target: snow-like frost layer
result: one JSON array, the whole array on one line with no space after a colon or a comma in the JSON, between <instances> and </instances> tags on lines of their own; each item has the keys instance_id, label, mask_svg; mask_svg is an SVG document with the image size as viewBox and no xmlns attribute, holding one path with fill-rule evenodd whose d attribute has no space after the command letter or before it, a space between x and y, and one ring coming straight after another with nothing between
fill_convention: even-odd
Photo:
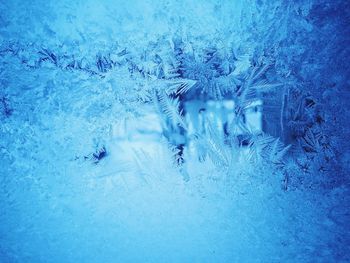
<instances>
[{"instance_id":1,"label":"snow-like frost layer","mask_svg":"<svg viewBox=\"0 0 350 263\"><path fill-rule=\"evenodd\" d=\"M346 4L335 0L325 4L316 1L299 1L295 3L244 0L228 1L33 1L0 1L1 79L0 172L0 262L218 262L349 262L349 189L348 185L349 143L343 138L348 132L347 106L349 97L344 61L348 56L347 19L339 10L346 10ZM185 162L180 166L175 165L174 151L162 135L161 118L148 113L154 90L160 92L157 60L161 59L178 67L175 48L182 49L186 55L185 68L201 85L215 73L233 70L236 75L245 74L252 66L272 57L276 62L274 71L268 73L265 80L281 81L281 76L304 91L289 94L296 102L291 107L297 109L302 105L297 99L303 97L321 107L318 121L328 126L320 126L331 140L336 155L330 149L324 156L311 151L322 147L310 132L309 157L292 157L284 171L265 160L255 163L248 159L249 149L239 149L230 156L228 168L208 158L199 162L193 137L184 151ZM217 51L221 67L213 70L216 62L208 66L203 62L213 49ZM93 155L105 145L108 155L97 162ZM310 124L294 110L292 124ZM213 121L221 122L218 112L212 113ZM339 159L344 169L331 166ZM136 71L146 72L149 79L138 75ZM311 116L315 113L310 106L306 111ZM285 181L287 172L292 182ZM279 117L285 113L278 109Z\"/></svg>"}]
</instances>

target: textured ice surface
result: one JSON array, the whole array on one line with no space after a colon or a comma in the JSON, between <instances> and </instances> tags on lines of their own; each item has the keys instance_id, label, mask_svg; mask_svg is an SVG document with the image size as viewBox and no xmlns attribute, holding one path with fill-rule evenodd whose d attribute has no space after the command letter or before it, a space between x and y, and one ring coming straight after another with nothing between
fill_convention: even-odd
<instances>
[{"instance_id":1,"label":"textured ice surface","mask_svg":"<svg viewBox=\"0 0 350 263\"><path fill-rule=\"evenodd\" d=\"M348 138L349 124L349 1L275 1L261 0L173 1L109 0L67 1L0 1L0 262L118 262L122 263L155 262L223 263L240 262L349 262L350 229L349 194L350 147Z\"/></svg>"}]
</instances>

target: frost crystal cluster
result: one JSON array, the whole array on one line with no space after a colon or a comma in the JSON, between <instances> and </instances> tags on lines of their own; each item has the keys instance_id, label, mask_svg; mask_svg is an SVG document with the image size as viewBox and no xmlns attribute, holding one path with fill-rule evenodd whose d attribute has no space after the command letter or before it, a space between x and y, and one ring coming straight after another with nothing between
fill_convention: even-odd
<instances>
[{"instance_id":1,"label":"frost crystal cluster","mask_svg":"<svg viewBox=\"0 0 350 263\"><path fill-rule=\"evenodd\" d=\"M156 263L309 262L350 262L350 105L350 2L345 0L197 0L129 0L60 0L0 0L0 262L9 263L68 262Z\"/></svg>"}]
</instances>

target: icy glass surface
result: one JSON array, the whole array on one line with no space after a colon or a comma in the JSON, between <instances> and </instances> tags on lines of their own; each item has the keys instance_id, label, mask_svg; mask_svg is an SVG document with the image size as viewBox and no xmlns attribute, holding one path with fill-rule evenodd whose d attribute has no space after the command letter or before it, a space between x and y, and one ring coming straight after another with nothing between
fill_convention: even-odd
<instances>
[{"instance_id":1,"label":"icy glass surface","mask_svg":"<svg viewBox=\"0 0 350 263\"><path fill-rule=\"evenodd\" d=\"M350 2L345 0L302 0L296 1L274 0L128 0L60 0L0 0L0 263L68 262L156 263L309 262L350 262L350 145L349 141L350 93Z\"/></svg>"}]
</instances>

